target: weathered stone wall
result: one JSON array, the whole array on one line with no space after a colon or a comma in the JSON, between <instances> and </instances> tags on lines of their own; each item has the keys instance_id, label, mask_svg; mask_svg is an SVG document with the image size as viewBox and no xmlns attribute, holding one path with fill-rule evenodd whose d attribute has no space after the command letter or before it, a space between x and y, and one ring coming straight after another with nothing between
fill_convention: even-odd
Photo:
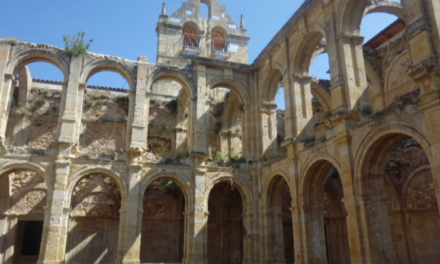
<instances>
[{"instance_id":1,"label":"weathered stone wall","mask_svg":"<svg viewBox=\"0 0 440 264\"><path fill-rule=\"evenodd\" d=\"M208 52L192 58L182 58L178 49L171 55L158 55L158 67L142 56L136 61L97 54L69 56L62 49L45 45L0 40L0 201L0 262L10 264L22 261L18 255L21 240L19 227L26 221L44 221L40 254L32 255L32 263L113 263L138 264L146 260L197 264L221 261L233 263L319 263L428 263L439 259L439 163L440 144L438 119L440 115L437 46L440 24L436 12L440 7L434 0L405 2L404 9L385 0L371 6L367 0L357 1L338 0L332 1L306 0L300 9L273 38L252 65L210 58ZM370 65L366 64L358 24L365 12L397 10L403 13L406 27L405 35L376 50ZM13 102L17 72L21 80L26 63L44 61L56 65L64 75L59 101L47 94L19 93L19 99L35 113L20 112ZM181 21L165 23L166 15L161 15L158 30L160 46L162 33L174 30L170 38L181 38L181 26L191 21L208 34L213 27L230 21L229 17L207 20L198 18L199 1L190 0L178 11ZM91 97L86 82L93 74L106 70L118 72L128 81L130 89L127 93L112 90L110 94ZM308 77L311 59L324 36L330 61L331 81L318 83ZM165 96L158 97L150 93L161 79L175 82L182 86L175 101ZM162 190L147 191L156 181L173 180L181 189L185 202L168 197ZM27 170L41 177L36 182L24 179L20 199L14 200L10 175ZM274 98L281 83L285 90L286 112L277 114ZM216 88L225 88L231 91L224 104L213 104L210 92ZM171 152L178 147L186 152L162 156L149 152L156 145L168 145ZM312 93L322 107L322 115L314 118ZM238 156L215 160L218 150L227 154L232 147ZM244 29L227 29L227 34L246 38ZM223 14L216 2L212 16ZM278 131L284 128L284 140L278 140ZM21 92L31 87L23 82L19 86ZM50 115L52 101L59 111ZM409 138L415 141L407 145L398 143ZM202 45L210 46L208 36ZM47 129L37 128L40 121ZM10 201L18 201L15 208ZM269 150L276 154L267 156Z\"/></svg>"}]
</instances>

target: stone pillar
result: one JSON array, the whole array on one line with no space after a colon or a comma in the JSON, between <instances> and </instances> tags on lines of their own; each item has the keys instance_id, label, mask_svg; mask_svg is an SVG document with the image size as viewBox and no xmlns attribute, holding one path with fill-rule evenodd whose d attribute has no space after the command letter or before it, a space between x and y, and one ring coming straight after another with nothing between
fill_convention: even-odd
<instances>
[{"instance_id":1,"label":"stone pillar","mask_svg":"<svg viewBox=\"0 0 440 264\"><path fill-rule=\"evenodd\" d=\"M338 62L341 68L341 73L335 76L332 75L331 88L331 92L333 112L342 111L346 112L354 110L357 111L358 104L363 94L367 92L368 83L367 83L365 67L362 46L364 38L361 36L353 35L342 33L337 38L335 43L329 43L329 47L333 47L332 44L339 48L339 54Z\"/></svg>"},{"instance_id":2,"label":"stone pillar","mask_svg":"<svg viewBox=\"0 0 440 264\"><path fill-rule=\"evenodd\" d=\"M9 107L12 90L12 84L15 77L11 74L6 74L6 69L7 65L10 55L10 45L0 44L0 141L3 141L5 139L6 127L8 119Z\"/></svg>"},{"instance_id":3,"label":"stone pillar","mask_svg":"<svg viewBox=\"0 0 440 264\"><path fill-rule=\"evenodd\" d=\"M10 215L6 218L7 224L6 231L6 235L4 243L4 253L3 258L4 264L12 264L13 262L14 256L15 244L17 229L18 220L16 215Z\"/></svg>"},{"instance_id":4,"label":"stone pillar","mask_svg":"<svg viewBox=\"0 0 440 264\"><path fill-rule=\"evenodd\" d=\"M78 144L79 138L79 131L82 111L83 99L85 84L80 84L80 76L82 68L83 55L72 55L71 58L67 85L63 87L62 104L61 114L58 123L58 142L70 144ZM70 153L70 149L64 149Z\"/></svg>"},{"instance_id":5,"label":"stone pillar","mask_svg":"<svg viewBox=\"0 0 440 264\"><path fill-rule=\"evenodd\" d=\"M311 101L311 87L310 85L311 77L307 76L300 77L302 76L293 75L287 81L287 85L285 85L285 95L286 109L284 121L285 121L286 136L286 140L294 140L299 137L308 137L313 135L313 111Z\"/></svg>"},{"instance_id":6,"label":"stone pillar","mask_svg":"<svg viewBox=\"0 0 440 264\"><path fill-rule=\"evenodd\" d=\"M7 236L7 227L8 227L7 223L7 219L8 215L6 214L1 214L0 217L0 262L3 262L4 252L3 250L5 249L4 245L5 241L5 237Z\"/></svg>"},{"instance_id":7,"label":"stone pillar","mask_svg":"<svg viewBox=\"0 0 440 264\"><path fill-rule=\"evenodd\" d=\"M297 156L291 153L296 153L298 147L298 143L292 142L286 145L288 152L288 176L290 180L290 191L292 199L291 206L293 231L294 245L295 263L300 264L313 263L312 248L310 248L311 242L308 242L310 238L307 233L307 226L308 216L307 218L308 208L301 204L299 198L302 193L300 190L299 179L300 179L298 167L298 161Z\"/></svg>"},{"instance_id":8,"label":"stone pillar","mask_svg":"<svg viewBox=\"0 0 440 264\"><path fill-rule=\"evenodd\" d=\"M142 149L146 149L147 145L148 126L148 122L150 99L151 94L147 86L148 70L147 58L139 56L138 61L136 86L131 89L129 93L129 114L127 130L127 149L131 148L140 150Z\"/></svg>"},{"instance_id":9,"label":"stone pillar","mask_svg":"<svg viewBox=\"0 0 440 264\"><path fill-rule=\"evenodd\" d=\"M140 182L142 167L140 164L133 164L129 166L129 174L128 195L127 199L125 200L125 204L121 210L121 218L119 232L119 238L118 253L122 254L117 257L116 263L131 264L140 264L140 247L141 237L142 213L139 218L140 206L139 202L143 195L140 192Z\"/></svg>"},{"instance_id":10,"label":"stone pillar","mask_svg":"<svg viewBox=\"0 0 440 264\"><path fill-rule=\"evenodd\" d=\"M342 181L345 207L348 213L347 220L347 230L350 249L351 263L365 263L369 264L380 263L395 263L392 245L386 242L390 240L389 222L387 214L383 212L383 206L374 207L381 209L376 218L373 217L371 207L378 205L373 203L371 197L366 196L356 193L354 178L362 175L353 175L354 167L353 162L354 158L351 144L351 136L347 134L342 133L335 141L335 152L339 154L339 159L341 166L340 176ZM339 127L340 131L344 131L343 127L347 125L345 120L340 119L335 122ZM381 232L380 238L374 236L376 232ZM373 229L375 225L380 225L378 230Z\"/></svg>"},{"instance_id":11,"label":"stone pillar","mask_svg":"<svg viewBox=\"0 0 440 264\"><path fill-rule=\"evenodd\" d=\"M19 81L18 100L18 104L23 108L27 108L27 102L29 93L32 87L32 78L30 74L29 70L27 66L26 66L19 70L18 77ZM25 115L20 117L16 117L17 122L14 125L12 136L13 134L12 144L14 146L22 146L26 144L27 135L25 134L26 129L24 129L28 126L29 118Z\"/></svg>"},{"instance_id":12,"label":"stone pillar","mask_svg":"<svg viewBox=\"0 0 440 264\"><path fill-rule=\"evenodd\" d=\"M193 264L207 264L207 220L208 222L207 200L205 196L205 175L206 169L202 167L196 167L194 170L194 204L189 205L190 211L188 212L189 232L189 236L188 263Z\"/></svg>"},{"instance_id":13,"label":"stone pillar","mask_svg":"<svg viewBox=\"0 0 440 264\"><path fill-rule=\"evenodd\" d=\"M62 160L58 160L55 164L54 177L54 190L50 199L48 196L48 200L51 201L49 207L45 208L46 212L41 245L42 246L39 264L56 264L64 262L68 226L68 209L70 206L65 204L67 197L66 189L68 180L70 173L70 162Z\"/></svg>"},{"instance_id":14,"label":"stone pillar","mask_svg":"<svg viewBox=\"0 0 440 264\"><path fill-rule=\"evenodd\" d=\"M263 103L261 106L261 140L262 154L270 156L270 152L277 149L277 125L276 114L277 104L269 104Z\"/></svg>"},{"instance_id":15,"label":"stone pillar","mask_svg":"<svg viewBox=\"0 0 440 264\"><path fill-rule=\"evenodd\" d=\"M220 144L219 147L221 148L216 150L219 151L224 155L228 155L229 153L230 146L229 142L230 136L230 132L228 131L221 131L220 134ZM214 153L214 157L215 159L215 155Z\"/></svg>"},{"instance_id":16,"label":"stone pillar","mask_svg":"<svg viewBox=\"0 0 440 264\"><path fill-rule=\"evenodd\" d=\"M251 72L250 75L250 101L250 105L246 105L247 120L246 124L248 128L243 131L248 134L247 140L249 141L249 153L247 157L248 159L253 160L259 159L262 152L261 141L260 141L262 130L259 125L261 125L261 121L260 106L261 101L256 93L251 91L258 91L259 83L259 77L258 72Z\"/></svg>"},{"instance_id":17,"label":"stone pillar","mask_svg":"<svg viewBox=\"0 0 440 264\"><path fill-rule=\"evenodd\" d=\"M192 100L192 125L194 128L192 131L191 149L194 154L200 155L207 156L208 152L208 110L206 98L207 97L206 84L206 66L202 65L196 65L197 75L197 95Z\"/></svg>"}]
</instances>

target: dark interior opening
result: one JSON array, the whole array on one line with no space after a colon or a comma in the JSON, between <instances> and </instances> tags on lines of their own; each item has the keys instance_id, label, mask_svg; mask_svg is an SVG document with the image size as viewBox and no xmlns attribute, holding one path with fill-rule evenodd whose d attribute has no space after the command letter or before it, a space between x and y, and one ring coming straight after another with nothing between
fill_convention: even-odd
<instances>
[{"instance_id":1,"label":"dark interior opening","mask_svg":"<svg viewBox=\"0 0 440 264\"><path fill-rule=\"evenodd\" d=\"M39 254L42 235L43 227L43 221L19 221L18 226L19 230L23 230L21 249L20 255L25 256L38 256Z\"/></svg>"}]
</instances>

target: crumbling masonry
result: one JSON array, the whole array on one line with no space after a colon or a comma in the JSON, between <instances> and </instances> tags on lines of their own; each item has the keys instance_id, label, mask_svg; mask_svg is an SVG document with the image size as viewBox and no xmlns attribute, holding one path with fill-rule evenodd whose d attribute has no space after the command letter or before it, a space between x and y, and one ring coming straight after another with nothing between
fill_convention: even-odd
<instances>
[{"instance_id":1,"label":"crumbling masonry","mask_svg":"<svg viewBox=\"0 0 440 264\"><path fill-rule=\"evenodd\" d=\"M100 54L67 56L60 48L45 45L1 40L0 52L0 263L118 263L259 264L300 263L304 264L341 263L377 264L382 263L440 263L440 121L440 2L436 0L403 0L399 2L383 0L307 0L274 37L252 64L247 64L247 37L243 16L240 25L235 24L217 0L188 0L173 15L167 15L165 3L157 24L158 48L157 65L140 56L136 62ZM384 11L400 18L365 45L359 29L363 15ZM126 79L129 90L87 86L88 78L101 71L115 71ZM64 80L60 83L33 79L26 65L38 61L51 63L63 73ZM328 53L331 80L316 80L308 76L313 58L322 53ZM285 92L285 111L277 110L274 97L282 86ZM209 18L200 17L200 4L209 5Z\"/></svg>"}]
</instances>

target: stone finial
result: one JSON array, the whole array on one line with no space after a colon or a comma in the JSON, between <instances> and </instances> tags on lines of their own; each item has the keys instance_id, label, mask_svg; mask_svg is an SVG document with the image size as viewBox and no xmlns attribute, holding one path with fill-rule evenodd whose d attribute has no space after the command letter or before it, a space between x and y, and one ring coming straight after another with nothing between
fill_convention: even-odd
<instances>
[{"instance_id":1,"label":"stone finial","mask_svg":"<svg viewBox=\"0 0 440 264\"><path fill-rule=\"evenodd\" d=\"M241 26L240 27L241 29L245 29L244 19L244 15L242 13L241 18Z\"/></svg>"},{"instance_id":2,"label":"stone finial","mask_svg":"<svg viewBox=\"0 0 440 264\"><path fill-rule=\"evenodd\" d=\"M166 3L164 2L162 6L162 13L160 14L165 15L166 15Z\"/></svg>"}]
</instances>

